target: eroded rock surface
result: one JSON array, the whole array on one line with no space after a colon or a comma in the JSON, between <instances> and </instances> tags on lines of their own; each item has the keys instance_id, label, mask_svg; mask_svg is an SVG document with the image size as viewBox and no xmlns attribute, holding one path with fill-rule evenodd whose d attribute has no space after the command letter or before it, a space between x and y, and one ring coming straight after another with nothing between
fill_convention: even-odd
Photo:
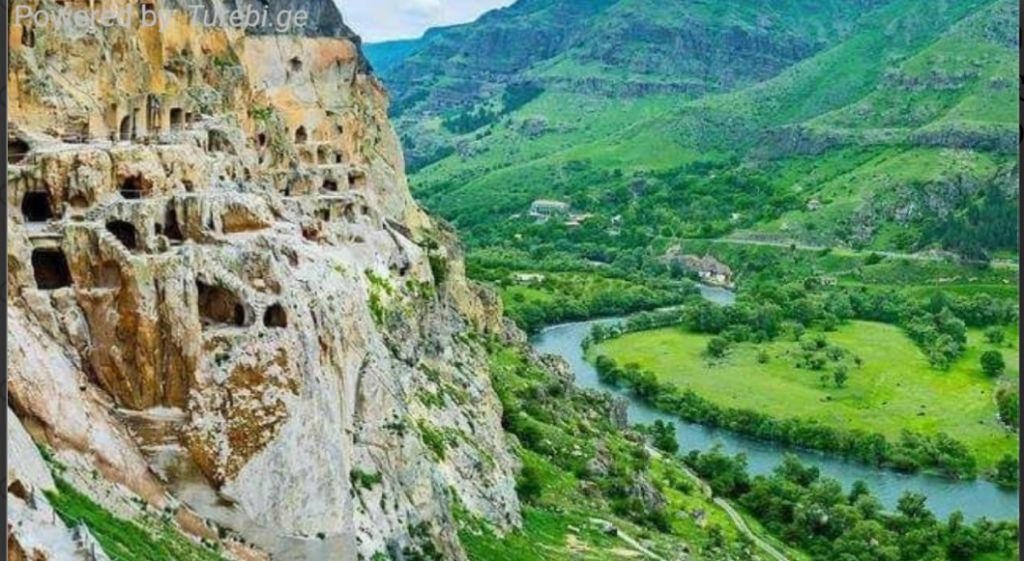
<instances>
[{"instance_id":1,"label":"eroded rock surface","mask_svg":"<svg viewBox=\"0 0 1024 561\"><path fill-rule=\"evenodd\" d=\"M159 507L178 501L153 472L138 435L123 425L121 411L180 409L186 415L173 436L221 497L258 524L290 537L321 537L338 544L341 557L432 548L450 559L463 557L449 510L454 499L503 528L519 524L514 457L509 453L484 358L465 338L502 329L500 301L466 281L455 237L416 207L407 190L399 145L386 117L387 96L359 53L358 40L326 2L291 2L319 15L313 28L294 34L246 33L238 29L198 26L172 5L146 4L169 20L168 28L103 28L77 36L12 23L10 90L12 129L8 147L27 149L8 171L10 392L14 409L37 441L96 466L107 480ZM442 456L424 442L437 433L448 443ZM79 3L34 5L49 11L83 9ZM20 464L30 473L41 469L26 457ZM140 9L116 0L105 7Z\"/></svg>"}]
</instances>

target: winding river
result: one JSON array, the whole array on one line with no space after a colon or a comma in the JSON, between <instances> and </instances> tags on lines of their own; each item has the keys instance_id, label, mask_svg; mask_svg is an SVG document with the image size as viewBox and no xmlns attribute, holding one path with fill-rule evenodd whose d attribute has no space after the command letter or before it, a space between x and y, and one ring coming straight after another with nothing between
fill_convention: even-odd
<instances>
[{"instance_id":1,"label":"winding river","mask_svg":"<svg viewBox=\"0 0 1024 561\"><path fill-rule=\"evenodd\" d=\"M674 424L681 450L706 450L719 443L727 453L746 453L751 474L767 473L780 462L784 453L793 453L806 463L818 467L823 474L839 481L847 488L856 480L863 480L887 508L894 508L899 497L906 491L914 491L927 497L930 508L940 519L959 509L969 520L984 517L1000 520L1015 520L1018 516L1018 492L1004 489L986 480L958 481L922 474L903 474L848 461L834 456L789 447L748 437L737 433L683 421L676 417L660 412L637 400L627 391L600 382L593 366L584 359L581 343L595 323L617 323L620 319L597 320L564 324L547 328L531 339L531 343L538 352L557 355L566 360L574 373L577 385L586 388L605 390L628 400L628 414L632 422L650 423L658 419ZM734 294L722 288L702 286L701 291L704 298L726 306L734 301Z\"/></svg>"}]
</instances>

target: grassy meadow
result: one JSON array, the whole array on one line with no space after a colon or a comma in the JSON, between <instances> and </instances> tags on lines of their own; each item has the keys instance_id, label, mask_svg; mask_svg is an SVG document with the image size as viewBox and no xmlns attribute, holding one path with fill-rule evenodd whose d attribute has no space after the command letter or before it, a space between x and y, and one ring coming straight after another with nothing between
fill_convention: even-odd
<instances>
[{"instance_id":1,"label":"grassy meadow","mask_svg":"<svg viewBox=\"0 0 1024 561\"><path fill-rule=\"evenodd\" d=\"M718 405L759 411L780 418L794 417L809 418L837 428L868 430L897 439L904 428L931 435L942 431L965 443L976 456L982 470L990 469L1004 453L1014 454L1018 445L1018 436L1000 426L993 395L999 384L1015 384L1018 374L1017 327L1007 329L1006 343L999 347L1008 369L999 379L991 379L980 370L979 355L993 346L986 342L980 330L969 330L968 350L946 370L931 368L925 355L897 326L855 320L824 336L830 341L861 357L863 365L852 368L845 386L838 389L831 381L823 384L820 372L796 367L800 343L781 339L764 344L742 343L733 345L724 359L708 360L704 351L711 336L689 333L677 327L633 333L595 345L587 352L591 357L604 354L623 364L634 363L652 370L661 381L688 387ZM768 362L757 361L761 350L768 352Z\"/></svg>"}]
</instances>

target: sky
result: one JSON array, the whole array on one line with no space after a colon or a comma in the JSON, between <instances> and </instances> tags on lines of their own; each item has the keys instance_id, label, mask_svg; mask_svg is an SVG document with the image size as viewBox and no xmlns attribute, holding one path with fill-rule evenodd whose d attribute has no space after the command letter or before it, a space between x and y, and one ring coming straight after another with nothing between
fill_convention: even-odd
<instances>
[{"instance_id":1,"label":"sky","mask_svg":"<svg viewBox=\"0 0 1024 561\"><path fill-rule=\"evenodd\" d=\"M511 4L515 0L336 0L346 24L362 37L363 41L369 43L397 39L416 38L429 28L473 21L486 11Z\"/></svg>"}]
</instances>

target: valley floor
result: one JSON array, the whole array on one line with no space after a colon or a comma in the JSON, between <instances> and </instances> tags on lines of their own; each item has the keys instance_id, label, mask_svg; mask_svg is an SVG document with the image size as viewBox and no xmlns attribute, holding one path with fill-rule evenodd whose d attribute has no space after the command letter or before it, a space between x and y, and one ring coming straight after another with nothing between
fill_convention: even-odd
<instances>
[{"instance_id":1,"label":"valley floor","mask_svg":"<svg viewBox=\"0 0 1024 561\"><path fill-rule=\"evenodd\" d=\"M689 388L718 405L758 411L779 418L797 417L813 419L836 428L867 430L897 439L904 428L931 435L944 432L965 443L976 456L981 470L989 470L1003 454L1015 454L1019 436L1003 427L998 421L994 393L1000 384L1015 384L1018 376L1017 328L1008 328L1007 342L1000 346L1008 371L998 379L989 378L980 370L979 355L990 347L979 330L970 330L968 350L945 371L933 369L920 349L896 326L855 320L826 335L827 340L856 354L863 360L862 366L851 369L847 383L841 388L823 383L818 372L796 366L800 344L786 339L762 344L745 343L734 345L724 358L711 361L703 354L710 336L686 332L676 327L632 333L595 345L587 351L590 358L605 354L621 364L635 363L654 372L660 380ZM767 352L767 362L758 362L760 351Z\"/></svg>"}]
</instances>

